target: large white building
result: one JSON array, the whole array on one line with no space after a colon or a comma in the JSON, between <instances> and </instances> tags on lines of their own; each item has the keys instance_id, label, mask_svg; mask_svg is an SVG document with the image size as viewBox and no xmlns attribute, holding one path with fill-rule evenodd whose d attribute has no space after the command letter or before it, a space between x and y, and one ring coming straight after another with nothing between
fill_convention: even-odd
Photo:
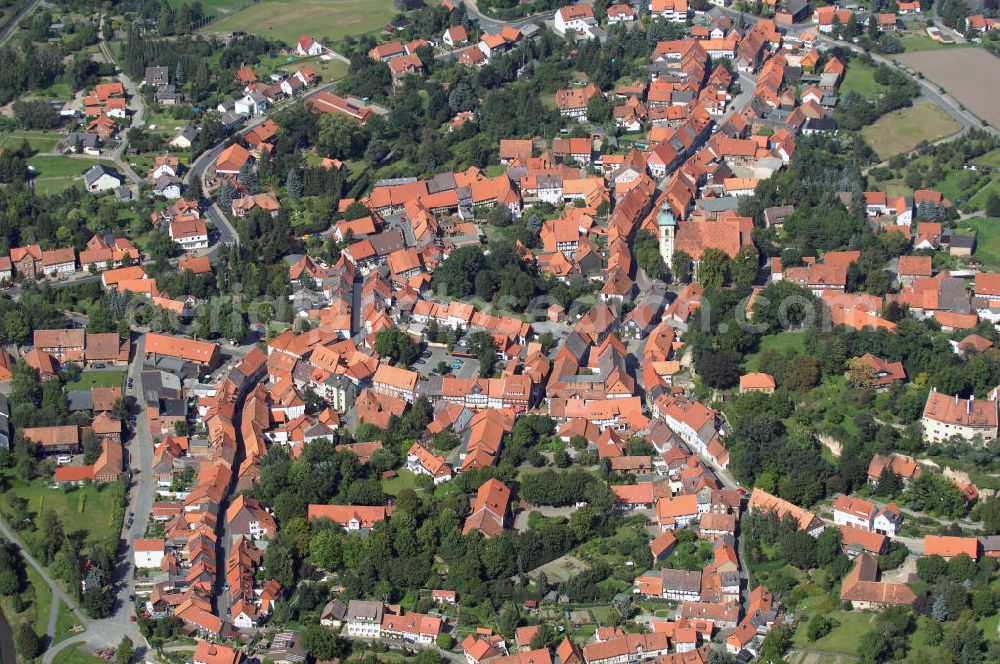
<instances>
[{"instance_id":1,"label":"large white building","mask_svg":"<svg viewBox=\"0 0 1000 664\"><path fill-rule=\"evenodd\" d=\"M997 438L998 430L998 413L997 402L993 399L984 400L962 399L958 395L950 396L933 389L929 394L921 422L926 441L935 443L944 442L955 436L967 441L972 441L978 437L984 445Z\"/></svg>"},{"instance_id":2,"label":"large white building","mask_svg":"<svg viewBox=\"0 0 1000 664\"><path fill-rule=\"evenodd\" d=\"M583 33L588 33L589 28L597 24L591 5L580 4L561 7L555 14L554 19L554 30L558 33L564 35L568 32Z\"/></svg>"},{"instance_id":3,"label":"large white building","mask_svg":"<svg viewBox=\"0 0 1000 664\"><path fill-rule=\"evenodd\" d=\"M868 501L845 495L839 495L834 504L834 523L839 526L844 525L892 537L895 535L903 520L901 512L893 503L880 508Z\"/></svg>"},{"instance_id":4,"label":"large white building","mask_svg":"<svg viewBox=\"0 0 1000 664\"><path fill-rule=\"evenodd\" d=\"M163 539L139 539L134 542L134 565L139 568L159 568L162 560L165 554L165 543Z\"/></svg>"},{"instance_id":5,"label":"large white building","mask_svg":"<svg viewBox=\"0 0 1000 664\"><path fill-rule=\"evenodd\" d=\"M347 607L347 611L344 619L347 636L367 638L379 638L381 634L381 627L384 610L383 603L376 601L350 600Z\"/></svg>"}]
</instances>

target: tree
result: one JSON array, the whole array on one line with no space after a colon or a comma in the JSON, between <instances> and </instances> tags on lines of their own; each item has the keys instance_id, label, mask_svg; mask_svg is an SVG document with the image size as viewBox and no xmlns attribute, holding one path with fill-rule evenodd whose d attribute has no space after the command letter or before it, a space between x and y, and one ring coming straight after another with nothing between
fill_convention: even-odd
<instances>
[{"instance_id":1,"label":"tree","mask_svg":"<svg viewBox=\"0 0 1000 664\"><path fill-rule=\"evenodd\" d=\"M940 555L932 555L930 556L923 556L917 559L917 573L920 578L928 583L933 583L941 576L947 572L948 564Z\"/></svg>"},{"instance_id":2,"label":"tree","mask_svg":"<svg viewBox=\"0 0 1000 664\"><path fill-rule=\"evenodd\" d=\"M988 216L993 217L1000 217L1000 197L997 193L991 192L987 199L985 209Z\"/></svg>"},{"instance_id":3,"label":"tree","mask_svg":"<svg viewBox=\"0 0 1000 664\"><path fill-rule=\"evenodd\" d=\"M980 513L983 523L983 530L986 535L1000 535L1000 498L994 497L981 503Z\"/></svg>"},{"instance_id":4,"label":"tree","mask_svg":"<svg viewBox=\"0 0 1000 664\"><path fill-rule=\"evenodd\" d=\"M14 642L16 650L20 654L22 661L29 661L37 657L40 651L40 641L37 634L32 626L27 622L22 622L18 626L14 634Z\"/></svg>"},{"instance_id":5,"label":"tree","mask_svg":"<svg viewBox=\"0 0 1000 664\"><path fill-rule=\"evenodd\" d=\"M302 643L307 653L317 660L332 660L343 656L346 651L345 644L336 633L320 625L312 624L305 628L302 633Z\"/></svg>"},{"instance_id":6,"label":"tree","mask_svg":"<svg viewBox=\"0 0 1000 664\"><path fill-rule=\"evenodd\" d=\"M475 354L479 361L479 373L481 377L488 377L492 375L497 361L496 353L497 351L497 345L491 334L483 331L478 331L471 334L466 341L466 345L470 353Z\"/></svg>"},{"instance_id":7,"label":"tree","mask_svg":"<svg viewBox=\"0 0 1000 664\"><path fill-rule=\"evenodd\" d=\"M290 169L286 178L286 187L289 197L294 200L300 198L303 194L303 180L301 170L297 168Z\"/></svg>"},{"instance_id":8,"label":"tree","mask_svg":"<svg viewBox=\"0 0 1000 664\"><path fill-rule=\"evenodd\" d=\"M678 250L673 253L671 264L671 272L674 283L687 283L690 279L692 266L693 262L691 256L686 252L682 250Z\"/></svg>"},{"instance_id":9,"label":"tree","mask_svg":"<svg viewBox=\"0 0 1000 664\"><path fill-rule=\"evenodd\" d=\"M758 253L755 247L749 245L741 248L735 260L731 261L730 270L733 283L737 286L749 287L756 281L758 274L758 264L759 258Z\"/></svg>"},{"instance_id":10,"label":"tree","mask_svg":"<svg viewBox=\"0 0 1000 664\"><path fill-rule=\"evenodd\" d=\"M335 570L341 566L343 559L340 538L332 528L322 528L313 534L310 541L309 549L312 562L318 567L325 570Z\"/></svg>"},{"instance_id":11,"label":"tree","mask_svg":"<svg viewBox=\"0 0 1000 664\"><path fill-rule=\"evenodd\" d=\"M782 374L782 384L786 389L796 392L805 391L813 388L819 383L821 368L818 360L811 356L799 354L795 356L795 360L786 367Z\"/></svg>"},{"instance_id":12,"label":"tree","mask_svg":"<svg viewBox=\"0 0 1000 664\"><path fill-rule=\"evenodd\" d=\"M728 389L737 383L739 378L739 359L734 355L726 351L708 352L697 366L697 372L706 385L718 389Z\"/></svg>"},{"instance_id":13,"label":"tree","mask_svg":"<svg viewBox=\"0 0 1000 664\"><path fill-rule=\"evenodd\" d=\"M436 645L440 648L446 650L450 650L454 644L454 640L451 634L446 632L441 632L436 638Z\"/></svg>"},{"instance_id":14,"label":"tree","mask_svg":"<svg viewBox=\"0 0 1000 664\"><path fill-rule=\"evenodd\" d=\"M598 92L591 97L587 104L586 111L587 120L595 124L603 124L611 119L613 112L612 107L604 95Z\"/></svg>"},{"instance_id":15,"label":"tree","mask_svg":"<svg viewBox=\"0 0 1000 664\"><path fill-rule=\"evenodd\" d=\"M731 260L728 255L718 249L710 248L705 250L699 263L698 270L698 280L704 287L711 287L720 288L726 283L729 273Z\"/></svg>"},{"instance_id":16,"label":"tree","mask_svg":"<svg viewBox=\"0 0 1000 664\"><path fill-rule=\"evenodd\" d=\"M809 621L807 629L807 638L811 641L815 641L829 634L833 627L831 620L822 614L816 613Z\"/></svg>"},{"instance_id":17,"label":"tree","mask_svg":"<svg viewBox=\"0 0 1000 664\"><path fill-rule=\"evenodd\" d=\"M380 355L388 358L401 365L407 366L419 355L419 347L411 340L407 334L398 328L388 327L379 331L376 336L376 352Z\"/></svg>"},{"instance_id":18,"label":"tree","mask_svg":"<svg viewBox=\"0 0 1000 664\"><path fill-rule=\"evenodd\" d=\"M666 272L666 267L660 253L658 240L653 233L646 231L640 231L636 236L633 248L639 267L652 279L663 279Z\"/></svg>"},{"instance_id":19,"label":"tree","mask_svg":"<svg viewBox=\"0 0 1000 664\"><path fill-rule=\"evenodd\" d=\"M116 660L117 664L130 664L134 658L134 648L132 640L127 636L122 638L116 652Z\"/></svg>"},{"instance_id":20,"label":"tree","mask_svg":"<svg viewBox=\"0 0 1000 664\"><path fill-rule=\"evenodd\" d=\"M497 623L498 631L504 636L509 639L513 638L516 629L520 621L520 615L515 605L511 604L507 604L499 615Z\"/></svg>"},{"instance_id":21,"label":"tree","mask_svg":"<svg viewBox=\"0 0 1000 664\"><path fill-rule=\"evenodd\" d=\"M358 159L364 154L368 137L367 132L363 127L341 113L323 114L318 121L319 129L317 139L317 148L323 154L340 159Z\"/></svg>"}]
</instances>

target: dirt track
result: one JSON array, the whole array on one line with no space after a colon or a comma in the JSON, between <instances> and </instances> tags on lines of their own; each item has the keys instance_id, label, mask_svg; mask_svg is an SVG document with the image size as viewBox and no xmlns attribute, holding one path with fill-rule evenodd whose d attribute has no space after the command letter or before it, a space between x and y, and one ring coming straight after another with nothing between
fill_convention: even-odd
<instances>
[{"instance_id":1,"label":"dirt track","mask_svg":"<svg viewBox=\"0 0 1000 664\"><path fill-rule=\"evenodd\" d=\"M922 73L930 81L945 88L949 94L978 116L1000 129L1000 88L994 84L1000 80L1000 59L981 48L953 48L939 50L910 52L892 57Z\"/></svg>"}]
</instances>

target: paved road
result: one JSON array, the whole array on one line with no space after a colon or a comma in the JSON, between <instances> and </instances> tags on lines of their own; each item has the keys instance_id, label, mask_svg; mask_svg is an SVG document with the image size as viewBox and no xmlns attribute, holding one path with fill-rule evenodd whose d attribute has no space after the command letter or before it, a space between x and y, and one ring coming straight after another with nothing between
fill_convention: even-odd
<instances>
[{"instance_id":1,"label":"paved road","mask_svg":"<svg viewBox=\"0 0 1000 664\"><path fill-rule=\"evenodd\" d=\"M553 20L555 14L555 10L532 15L519 19L507 21L492 18L480 12L475 0L462 0L466 7L468 16L472 19L477 20L484 31L488 33L495 33L500 31L504 26L511 26L519 28L532 23L540 23Z\"/></svg>"},{"instance_id":2,"label":"paved road","mask_svg":"<svg viewBox=\"0 0 1000 664\"><path fill-rule=\"evenodd\" d=\"M131 118L130 127L141 127L144 123L145 108L143 99L138 87L124 72L118 65L108 44L103 31L103 15L99 29L99 47L106 60L116 67L117 77L125 88L131 109ZM128 145L127 138L121 138L118 147L113 154L113 159L117 167L137 186L144 180L124 161L123 157Z\"/></svg>"},{"instance_id":3,"label":"paved road","mask_svg":"<svg viewBox=\"0 0 1000 664\"><path fill-rule=\"evenodd\" d=\"M145 418L139 418L139 425L129 447L130 466L138 472L138 481L130 491L128 510L135 512L135 522L132 529L125 531L121 541L114 573L113 588L116 595L114 613L108 619L94 620L88 619L72 600L48 574L5 523L0 522L0 533L20 547L25 558L53 591L53 602L46 630L51 638L55 633L59 601L65 602L84 631L79 635L57 644L43 654L43 664L49 664L57 654L65 648L87 643L92 647L116 646L126 634L139 646L145 643L136 624L131 621L132 607L129 597L134 589L134 580L132 576L133 542L144 534L153 501L152 471L152 441ZM141 361L131 363L128 375L134 378L134 387L130 394L141 394ZM144 337L140 337L136 345L136 357L141 358L144 352Z\"/></svg>"},{"instance_id":4,"label":"paved road","mask_svg":"<svg viewBox=\"0 0 1000 664\"><path fill-rule=\"evenodd\" d=\"M40 3L40 0L31 0L20 9L17 13L0 31L0 45L5 44L14 33L18 25L23 18L35 10Z\"/></svg>"},{"instance_id":5,"label":"paved road","mask_svg":"<svg viewBox=\"0 0 1000 664\"><path fill-rule=\"evenodd\" d=\"M24 559L32 566L53 592L53 608L57 613L58 602L63 600L70 608L79 623L88 629L93 623L83 615L82 611L75 607L75 603L49 575L46 569L36 560L13 530L9 527L5 521L0 520L0 534L20 548ZM50 636L54 631L54 622L50 617Z\"/></svg>"},{"instance_id":6,"label":"paved road","mask_svg":"<svg viewBox=\"0 0 1000 664\"><path fill-rule=\"evenodd\" d=\"M209 251L209 256L214 260L220 250L220 245L226 245L239 244L239 236L234 226L216 203L212 201L206 212L206 216L212 221L219 233L218 241ZM184 179L185 183L189 185L193 178L198 178L207 199L208 188L206 178L209 171L209 167L215 163L229 141L229 136L210 149L200 154L190 165ZM272 114L262 114L249 120L237 133L242 136L269 118ZM298 99L304 101L322 92L332 92L335 88L337 82L331 82L307 93ZM281 109L285 105L275 105L274 110Z\"/></svg>"},{"instance_id":7,"label":"paved road","mask_svg":"<svg viewBox=\"0 0 1000 664\"><path fill-rule=\"evenodd\" d=\"M135 341L133 362L129 365L128 376L133 382L132 389L126 389L126 395L135 398L136 423L128 446L130 466L133 474L133 484L129 499L129 511L134 513L134 523L127 536L126 547L126 558L130 564L133 559L133 548L135 539L144 537L149 521L156 488L152 472L153 454L153 440L148 421L144 414L144 401L142 379L142 369L144 357L145 334ZM134 576L130 571L128 578L128 594L134 593Z\"/></svg>"}]
</instances>

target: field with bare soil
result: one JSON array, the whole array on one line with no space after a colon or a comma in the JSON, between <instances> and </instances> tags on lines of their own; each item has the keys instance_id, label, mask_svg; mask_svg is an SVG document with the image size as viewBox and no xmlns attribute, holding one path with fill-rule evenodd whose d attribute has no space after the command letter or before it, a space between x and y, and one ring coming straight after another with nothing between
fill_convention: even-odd
<instances>
[{"instance_id":1,"label":"field with bare soil","mask_svg":"<svg viewBox=\"0 0 1000 664\"><path fill-rule=\"evenodd\" d=\"M935 51L919 51L893 56L902 63L920 72L930 81L944 88L947 92L979 117L985 120L995 127L1000 127L1000 87L996 84L1000 79L1000 59L983 49L977 48L957 48Z\"/></svg>"}]
</instances>

